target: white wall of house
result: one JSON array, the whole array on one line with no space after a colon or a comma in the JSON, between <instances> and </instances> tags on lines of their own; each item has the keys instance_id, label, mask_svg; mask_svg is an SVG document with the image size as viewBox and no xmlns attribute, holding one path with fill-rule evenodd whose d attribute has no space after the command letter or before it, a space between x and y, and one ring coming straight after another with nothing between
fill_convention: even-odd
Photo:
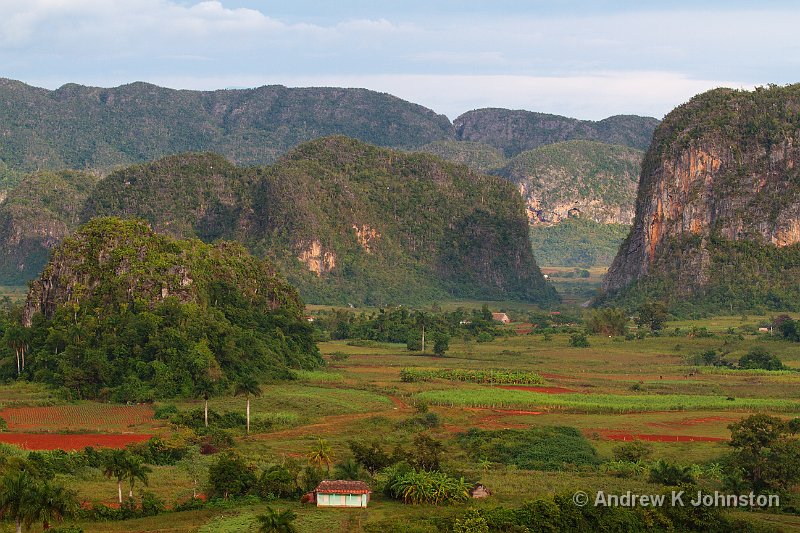
<instances>
[{"instance_id":1,"label":"white wall of house","mask_svg":"<svg viewBox=\"0 0 800 533\"><path fill-rule=\"evenodd\" d=\"M317 506L346 507L367 507L368 499L368 494L323 494L317 494Z\"/></svg>"}]
</instances>

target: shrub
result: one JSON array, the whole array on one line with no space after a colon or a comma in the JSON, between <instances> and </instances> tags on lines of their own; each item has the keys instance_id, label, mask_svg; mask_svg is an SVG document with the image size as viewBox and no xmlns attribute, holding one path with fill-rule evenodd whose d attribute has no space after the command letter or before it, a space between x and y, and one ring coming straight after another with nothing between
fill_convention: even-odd
<instances>
[{"instance_id":1,"label":"shrub","mask_svg":"<svg viewBox=\"0 0 800 533\"><path fill-rule=\"evenodd\" d=\"M494 340L494 336L490 333L486 332L481 332L477 337L477 342L482 343L490 342Z\"/></svg>"},{"instance_id":2,"label":"shrub","mask_svg":"<svg viewBox=\"0 0 800 533\"><path fill-rule=\"evenodd\" d=\"M576 428L551 426L519 430L498 430L486 431L473 428L457 437L457 441L475 462L484 459L497 463L516 466L523 469L550 470L562 470L569 467L580 466L593 466L600 463L595 450L584 436Z\"/></svg>"},{"instance_id":3,"label":"shrub","mask_svg":"<svg viewBox=\"0 0 800 533\"><path fill-rule=\"evenodd\" d=\"M739 363L739 367L743 369L783 370L786 369L779 358L761 346L753 346L747 354L741 357Z\"/></svg>"},{"instance_id":4,"label":"shrub","mask_svg":"<svg viewBox=\"0 0 800 533\"><path fill-rule=\"evenodd\" d=\"M617 446L612 449L613 456L616 461L622 461L635 462L648 459L653 454L653 446L649 443L637 439Z\"/></svg>"},{"instance_id":5,"label":"shrub","mask_svg":"<svg viewBox=\"0 0 800 533\"><path fill-rule=\"evenodd\" d=\"M330 356L330 360L337 362L342 362L348 360L350 356L349 354L339 351L335 352L333 352Z\"/></svg>"},{"instance_id":6,"label":"shrub","mask_svg":"<svg viewBox=\"0 0 800 533\"><path fill-rule=\"evenodd\" d=\"M570 346L575 347L583 348L585 347L589 347L589 343L586 335L582 333L573 333L570 337Z\"/></svg>"},{"instance_id":7,"label":"shrub","mask_svg":"<svg viewBox=\"0 0 800 533\"><path fill-rule=\"evenodd\" d=\"M391 496L408 504L429 504L440 505L449 503L466 501L469 497L469 484L465 482L463 478L455 479L439 471L413 470L397 477L389 488Z\"/></svg>"},{"instance_id":8,"label":"shrub","mask_svg":"<svg viewBox=\"0 0 800 533\"><path fill-rule=\"evenodd\" d=\"M659 460L651 467L649 479L651 483L658 483L669 486L675 486L683 484L690 484L695 482L691 466L682 466L675 464L669 463L663 460Z\"/></svg>"},{"instance_id":9,"label":"shrub","mask_svg":"<svg viewBox=\"0 0 800 533\"><path fill-rule=\"evenodd\" d=\"M252 468L246 465L242 458L232 453L227 453L220 456L217 460L209 469L209 498L222 497L226 499L230 497L241 496L248 494L254 487L256 482L256 478Z\"/></svg>"},{"instance_id":10,"label":"shrub","mask_svg":"<svg viewBox=\"0 0 800 533\"><path fill-rule=\"evenodd\" d=\"M154 418L161 420L169 419L173 416L179 413L177 406L173 404L165 404L156 406L154 410Z\"/></svg>"}]
</instances>

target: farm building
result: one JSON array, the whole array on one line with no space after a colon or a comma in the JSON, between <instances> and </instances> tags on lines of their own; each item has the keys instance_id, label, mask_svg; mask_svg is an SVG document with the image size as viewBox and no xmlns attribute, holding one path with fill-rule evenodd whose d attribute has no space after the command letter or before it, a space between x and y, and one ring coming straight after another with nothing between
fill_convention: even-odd
<instances>
[{"instance_id":1,"label":"farm building","mask_svg":"<svg viewBox=\"0 0 800 533\"><path fill-rule=\"evenodd\" d=\"M371 491L368 485L362 481L340 480L323 480L316 488L313 492L314 501L318 507L367 507Z\"/></svg>"},{"instance_id":2,"label":"farm building","mask_svg":"<svg viewBox=\"0 0 800 533\"><path fill-rule=\"evenodd\" d=\"M511 321L507 315L506 313L502 313L498 312L496 313L492 313L492 320L500 322L506 324L510 323Z\"/></svg>"},{"instance_id":3,"label":"farm building","mask_svg":"<svg viewBox=\"0 0 800 533\"><path fill-rule=\"evenodd\" d=\"M489 491L482 483L477 483L473 488L468 491L471 497L476 499L485 498L491 495L491 491Z\"/></svg>"}]
</instances>

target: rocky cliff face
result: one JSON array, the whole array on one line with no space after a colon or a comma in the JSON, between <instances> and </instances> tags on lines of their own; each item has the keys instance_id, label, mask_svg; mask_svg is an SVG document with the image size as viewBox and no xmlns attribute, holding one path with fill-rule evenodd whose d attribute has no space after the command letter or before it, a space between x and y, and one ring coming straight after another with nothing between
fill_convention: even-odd
<instances>
[{"instance_id":1,"label":"rocky cliff face","mask_svg":"<svg viewBox=\"0 0 800 533\"><path fill-rule=\"evenodd\" d=\"M718 89L698 96L669 114L656 131L642 168L637 199L634 226L610 268L603 286L607 294L619 291L637 280L656 275L679 281L674 290L688 294L706 290L715 283L726 258L716 252L723 243L751 243L756 247L790 247L800 240L800 84L794 86L762 88L752 92ZM742 267L729 272L734 276L747 276Z\"/></svg>"}]
</instances>

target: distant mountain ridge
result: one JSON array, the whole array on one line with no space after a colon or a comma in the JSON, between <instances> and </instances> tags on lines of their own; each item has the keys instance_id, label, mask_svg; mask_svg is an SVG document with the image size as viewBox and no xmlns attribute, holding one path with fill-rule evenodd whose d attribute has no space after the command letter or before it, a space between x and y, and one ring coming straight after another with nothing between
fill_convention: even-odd
<instances>
[{"instance_id":1,"label":"distant mountain ridge","mask_svg":"<svg viewBox=\"0 0 800 533\"><path fill-rule=\"evenodd\" d=\"M240 165L267 165L298 144L328 135L345 135L377 146L412 149L437 141L476 141L501 148L507 153L567 139L592 139L642 148L649 141L647 129L656 119L641 117L613 117L595 123L551 115L505 110L475 110L455 120L456 127L444 116L424 107L384 93L363 89L327 88L290 88L276 85L256 88L207 91L174 90L138 82L110 89L69 84L52 91L0 77L0 191L6 182L17 182L22 174L39 170L94 169L106 171L126 165L149 161L176 153L213 151ZM533 136L530 129L537 124L541 126ZM498 113L509 121L503 124Z\"/></svg>"},{"instance_id":2,"label":"distant mountain ridge","mask_svg":"<svg viewBox=\"0 0 800 533\"><path fill-rule=\"evenodd\" d=\"M507 157L513 157L524 151L557 142L573 140L589 140L632 147L643 151L649 146L654 130L659 123L656 118L631 115L617 115L598 121L581 120L555 115L522 110L514 110L495 108L487 108L467 112L458 117L453 123L457 140L486 144L502 150Z\"/></svg>"}]
</instances>

